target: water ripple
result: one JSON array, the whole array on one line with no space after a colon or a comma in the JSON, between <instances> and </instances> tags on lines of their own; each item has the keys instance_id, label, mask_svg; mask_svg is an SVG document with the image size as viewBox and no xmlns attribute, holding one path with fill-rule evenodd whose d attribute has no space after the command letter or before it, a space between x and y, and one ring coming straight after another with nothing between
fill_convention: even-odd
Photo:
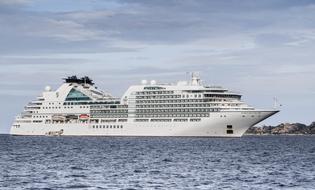
<instances>
[{"instance_id":1,"label":"water ripple","mask_svg":"<svg viewBox=\"0 0 315 190\"><path fill-rule=\"evenodd\" d=\"M281 136L247 137L231 139L221 138L176 138L160 137L152 138L140 137L61 137L56 138L46 137L16 137L3 134L0 138L0 189L117 189L258 189L313 189L315 185L315 137L309 136Z\"/></svg>"}]
</instances>

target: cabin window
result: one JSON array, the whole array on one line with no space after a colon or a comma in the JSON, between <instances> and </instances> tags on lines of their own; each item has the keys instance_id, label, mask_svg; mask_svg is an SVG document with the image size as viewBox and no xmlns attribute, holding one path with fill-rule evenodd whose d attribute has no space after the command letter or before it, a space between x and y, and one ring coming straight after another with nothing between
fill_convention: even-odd
<instances>
[{"instance_id":1,"label":"cabin window","mask_svg":"<svg viewBox=\"0 0 315 190\"><path fill-rule=\"evenodd\" d=\"M229 129L225 132L227 132L227 134L233 134L233 130Z\"/></svg>"}]
</instances>

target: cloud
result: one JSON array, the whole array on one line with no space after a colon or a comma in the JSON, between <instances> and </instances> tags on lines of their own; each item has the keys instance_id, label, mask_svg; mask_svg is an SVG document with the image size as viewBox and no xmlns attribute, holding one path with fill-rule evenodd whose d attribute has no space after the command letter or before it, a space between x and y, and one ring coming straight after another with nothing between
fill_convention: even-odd
<instances>
[{"instance_id":1,"label":"cloud","mask_svg":"<svg viewBox=\"0 0 315 190\"><path fill-rule=\"evenodd\" d=\"M32 0L0 0L0 5L22 5L26 4L31 3Z\"/></svg>"},{"instance_id":2,"label":"cloud","mask_svg":"<svg viewBox=\"0 0 315 190\"><path fill-rule=\"evenodd\" d=\"M302 118L310 121L310 116L296 116L294 108L290 107L290 101L296 101L297 93L302 93L304 109L313 106L314 78L315 25L314 21L315 13L314 1L308 0L295 1L279 0L256 1L248 0L219 1L171 0L152 1L142 0L121 0L99 1L69 0L65 1L57 0L34 1L12 0L8 1L0 0L0 88L4 97L24 96L21 91L25 90L28 94L39 91L47 84L58 87L63 77L74 74L91 76L100 87L120 96L129 85L136 84L142 79L170 82L186 79L185 71L200 71L204 80L211 84L218 84L244 92L250 103L263 107L276 94L285 98L289 110L281 118Z\"/></svg>"},{"instance_id":3,"label":"cloud","mask_svg":"<svg viewBox=\"0 0 315 190\"><path fill-rule=\"evenodd\" d=\"M39 66L43 65L44 62L45 64L46 65L60 65L71 64L75 63L78 64L82 64L88 61L88 60L83 59L65 58L57 58L41 56L0 56L0 67L1 65L8 66L21 66L25 65L30 66L34 65L34 66L38 65Z\"/></svg>"},{"instance_id":4,"label":"cloud","mask_svg":"<svg viewBox=\"0 0 315 190\"><path fill-rule=\"evenodd\" d=\"M74 20L82 22L88 22L92 20L103 19L111 18L116 15L116 13L115 11L103 10L95 10L93 11L77 11L67 12L62 14L62 17L64 17L68 19Z\"/></svg>"},{"instance_id":5,"label":"cloud","mask_svg":"<svg viewBox=\"0 0 315 190\"><path fill-rule=\"evenodd\" d=\"M41 27L42 28L38 30L28 31L27 30L26 35L36 37L54 38L61 41L61 40L68 41L72 41L76 42L77 41L96 40L100 40L101 38L105 38L104 32L95 30L90 30L82 25L73 21L48 19L49 20L43 20Z\"/></svg>"},{"instance_id":6,"label":"cloud","mask_svg":"<svg viewBox=\"0 0 315 190\"><path fill-rule=\"evenodd\" d=\"M43 51L92 52L100 52L110 50L120 52L120 42L135 42L147 45L166 44L183 44L208 39L212 39L237 38L241 32L244 36L255 37L257 44L271 46L282 43L289 45L303 44L312 38L297 38L293 36L296 29L296 24L301 25L298 29L306 31L313 27L312 22L307 22L314 16L314 6L310 1L290 2L280 0L276 1L194 1L185 1L111 1L120 6L109 7L98 1L94 1L94 6L101 5L98 9L46 12L29 9L25 10L17 9L12 12L2 14L0 21L2 28L0 42L8 45L7 49L3 48L1 52ZM242 43L252 45L251 41ZM21 43L10 43L17 40ZM223 42L226 46L230 43ZM219 46L216 51L221 51ZM31 4L39 4L37 1ZM285 34L289 31L293 34Z\"/></svg>"}]
</instances>

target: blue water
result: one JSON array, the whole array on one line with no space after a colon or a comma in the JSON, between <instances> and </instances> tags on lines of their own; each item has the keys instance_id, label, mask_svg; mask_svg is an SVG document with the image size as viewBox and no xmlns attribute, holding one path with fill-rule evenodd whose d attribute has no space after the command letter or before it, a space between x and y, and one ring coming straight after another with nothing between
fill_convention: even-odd
<instances>
[{"instance_id":1,"label":"blue water","mask_svg":"<svg viewBox=\"0 0 315 190\"><path fill-rule=\"evenodd\" d=\"M42 137L20 137L5 135L0 137L0 189L144 189L315 189L315 137L307 136L268 136L258 137L250 136L232 139L224 138L195 138L149 137Z\"/></svg>"}]
</instances>

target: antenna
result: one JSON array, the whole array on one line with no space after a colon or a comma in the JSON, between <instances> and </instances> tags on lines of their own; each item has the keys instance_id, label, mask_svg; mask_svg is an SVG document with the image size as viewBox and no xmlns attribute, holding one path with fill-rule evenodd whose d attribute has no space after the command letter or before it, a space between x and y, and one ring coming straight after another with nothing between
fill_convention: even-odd
<instances>
[{"instance_id":1,"label":"antenna","mask_svg":"<svg viewBox=\"0 0 315 190\"><path fill-rule=\"evenodd\" d=\"M189 77L191 72L187 71L186 72L186 79L188 83L190 78L191 77Z\"/></svg>"},{"instance_id":2,"label":"antenna","mask_svg":"<svg viewBox=\"0 0 315 190\"><path fill-rule=\"evenodd\" d=\"M275 97L273 98L274 102L273 108L276 109L277 109L277 108L282 106L282 104L279 104L279 102L277 98L278 97Z\"/></svg>"},{"instance_id":3,"label":"antenna","mask_svg":"<svg viewBox=\"0 0 315 190\"><path fill-rule=\"evenodd\" d=\"M277 98L275 97L273 97L273 108L276 109L277 107Z\"/></svg>"}]
</instances>

